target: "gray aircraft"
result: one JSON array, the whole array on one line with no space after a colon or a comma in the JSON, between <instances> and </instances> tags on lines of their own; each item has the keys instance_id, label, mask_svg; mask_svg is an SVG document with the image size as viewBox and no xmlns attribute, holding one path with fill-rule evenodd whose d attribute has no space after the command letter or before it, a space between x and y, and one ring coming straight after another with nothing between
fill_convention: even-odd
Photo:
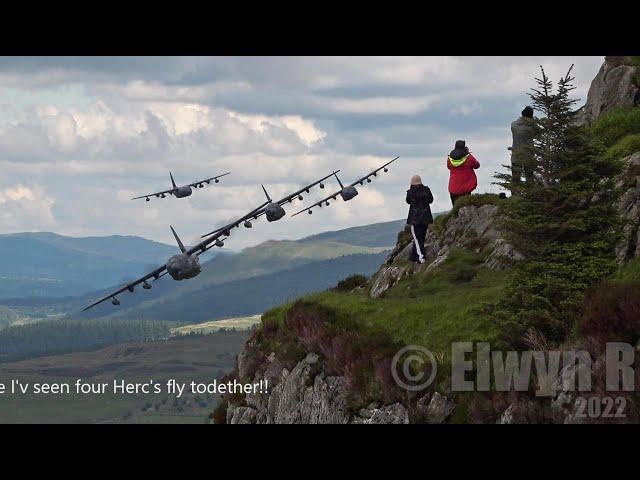
<instances>
[{"instance_id":1,"label":"gray aircraft","mask_svg":"<svg viewBox=\"0 0 640 480\"><path fill-rule=\"evenodd\" d=\"M252 228L252 224L251 220L256 220L264 215L268 222L278 221L286 215L283 205L291 203L295 200L303 200L302 193L310 193L311 188L317 185L322 189L325 189L324 181L332 176L337 174L341 170L337 170L318 180L288 195L277 201L273 201L263 184L262 188L268 201L252 215L234 224L236 226L243 221L245 228ZM202 238L219 233L223 229L218 229L203 235Z\"/></svg>"},{"instance_id":2,"label":"gray aircraft","mask_svg":"<svg viewBox=\"0 0 640 480\"><path fill-rule=\"evenodd\" d=\"M169 172L173 188L167 190L153 193L132 198L132 200L145 198L148 203L153 195L157 198L165 198L167 194L173 195L177 198L183 198L192 195L194 188L204 188L205 184L209 184L213 181L218 184L221 177L231 174L229 172L213 177L194 182L190 184L178 187L175 182L171 172Z\"/></svg>"},{"instance_id":3,"label":"gray aircraft","mask_svg":"<svg viewBox=\"0 0 640 480\"><path fill-rule=\"evenodd\" d=\"M352 183L346 186L344 186L337 175L337 171L333 173L340 186L340 190L329 196L293 214L292 217L300 214L306 211L310 214L313 214L312 209L315 207L321 208L323 205L330 206L330 200L336 200L339 194L345 202L350 200L357 196L359 192L356 188L356 185L364 186L365 183L371 183L371 177L377 177L378 172L381 170L388 173L388 166L400 157L396 157L370 173L369 174L358 179Z\"/></svg>"},{"instance_id":4,"label":"gray aircraft","mask_svg":"<svg viewBox=\"0 0 640 480\"><path fill-rule=\"evenodd\" d=\"M215 247L224 247L224 240L231 235L231 230L258 213L266 206L268 202L264 203L239 219L217 230L214 235L188 249L183 244L172 226L170 227L180 250L180 253L169 258L166 264L156 269L142 277L128 284L88 306L83 311L87 310L109 299L113 305L121 305L116 296L126 291L133 292L137 285L142 284L142 288L146 290L153 288L149 280L157 280L168 273L174 280L179 281L193 278L200 274L202 270L198 256Z\"/></svg>"}]
</instances>

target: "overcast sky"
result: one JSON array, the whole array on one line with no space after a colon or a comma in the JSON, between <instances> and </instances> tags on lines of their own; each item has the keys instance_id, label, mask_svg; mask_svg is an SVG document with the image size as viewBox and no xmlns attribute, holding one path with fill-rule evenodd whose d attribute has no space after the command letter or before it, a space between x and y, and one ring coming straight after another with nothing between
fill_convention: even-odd
<instances>
[{"instance_id":1,"label":"overcast sky","mask_svg":"<svg viewBox=\"0 0 640 480\"><path fill-rule=\"evenodd\" d=\"M338 168L347 183L396 156L401 156L390 171L359 190L361 194L350 203L337 202L329 208L270 224L261 219L252 230L237 230L227 244L235 250L269 239L298 238L318 232L403 218L407 211L404 197L411 175L419 173L435 195L434 212L450 209L445 159L456 139L464 139L481 164L478 192L498 192L492 177L509 158L510 124L528 102L527 94L542 64L555 81L574 63L578 98L584 103L588 87L603 61L602 57L257 57L118 57L0 57L0 232L49 231L74 236L125 234L171 243L170 223L191 244L200 235L250 210L264 201L260 182L277 198ZM184 199L130 201L131 197L170 187L169 170L179 184L230 171L220 184L209 186ZM289 214L329 192L317 189L303 201L286 207Z\"/></svg>"}]
</instances>

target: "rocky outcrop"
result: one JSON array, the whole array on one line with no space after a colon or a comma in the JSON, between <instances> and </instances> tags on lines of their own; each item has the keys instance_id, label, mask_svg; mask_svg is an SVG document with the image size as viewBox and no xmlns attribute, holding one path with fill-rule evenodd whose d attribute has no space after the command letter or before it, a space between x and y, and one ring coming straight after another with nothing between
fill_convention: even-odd
<instances>
[{"instance_id":1,"label":"rocky outcrop","mask_svg":"<svg viewBox=\"0 0 640 480\"><path fill-rule=\"evenodd\" d=\"M618 202L618 210L624 223L623 228L623 238L616 249L616 255L619 263L623 264L640 255L640 152L638 152L624 159L625 167L623 174L619 177L616 186L623 192Z\"/></svg>"},{"instance_id":2,"label":"rocky outcrop","mask_svg":"<svg viewBox=\"0 0 640 480\"><path fill-rule=\"evenodd\" d=\"M262 375L256 375L255 382L265 378L271 386L267 393L246 394L244 405L229 404L227 408L227 423L234 424L254 423L259 424L402 424L410 423L407 409L400 403L385 406L371 405L355 414L350 413L349 400L349 390L344 377L325 375L317 354L311 352L290 371L283 367L274 380L274 366L278 367L282 365L273 354L269 358L270 365Z\"/></svg>"},{"instance_id":3,"label":"rocky outcrop","mask_svg":"<svg viewBox=\"0 0 640 480\"><path fill-rule=\"evenodd\" d=\"M616 56L607 56L597 75L592 82L588 94L587 101L580 113L580 123L590 124L602 114L614 109L624 107L631 107L640 105L640 89L633 78L639 67L635 66L630 57Z\"/></svg>"},{"instance_id":4,"label":"rocky outcrop","mask_svg":"<svg viewBox=\"0 0 640 480\"><path fill-rule=\"evenodd\" d=\"M405 276L421 271L430 271L442 264L447 258L452 248L456 247L472 251L476 253L488 252L485 263L486 267L498 270L505 269L524 257L505 241L498 226L499 206L494 204L486 204L479 207L471 205L460 208L457 213L448 219L441 231L435 231L431 227L428 232L425 243L426 263L422 265L416 265L410 262L410 257L412 246L410 237L402 237L381 268L371 279L370 294L371 298L379 298L385 292L397 284Z\"/></svg>"}]
</instances>

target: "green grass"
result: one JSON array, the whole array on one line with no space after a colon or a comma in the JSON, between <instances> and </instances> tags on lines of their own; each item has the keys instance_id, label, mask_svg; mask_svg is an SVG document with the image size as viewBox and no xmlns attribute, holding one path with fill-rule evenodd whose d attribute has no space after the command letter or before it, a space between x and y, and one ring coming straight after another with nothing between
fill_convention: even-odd
<instances>
[{"instance_id":1,"label":"green grass","mask_svg":"<svg viewBox=\"0 0 640 480\"><path fill-rule=\"evenodd\" d=\"M636 152L640 151L640 133L626 135L619 140L614 145L607 149L605 156L611 159L622 159Z\"/></svg>"},{"instance_id":2,"label":"green grass","mask_svg":"<svg viewBox=\"0 0 640 480\"><path fill-rule=\"evenodd\" d=\"M634 135L640 134L640 108L635 107L633 108L626 108L613 110L602 115L596 120L590 128L590 132L597 140L601 141L606 148L610 149L626 137Z\"/></svg>"},{"instance_id":3,"label":"green grass","mask_svg":"<svg viewBox=\"0 0 640 480\"><path fill-rule=\"evenodd\" d=\"M506 282L506 274L481 267L479 257L469 253L455 252L436 274L422 274L411 276L403 280L380 299L371 299L365 291L345 292L327 291L305 297L305 303L315 305L332 314L334 324L373 334L386 333L392 341L406 345L417 344L448 356L453 341L493 341L497 339L498 332L495 325L483 312L483 305L495 301L499 296ZM263 322L274 322L280 326L284 325L284 317L293 304L287 304L271 310L263 315Z\"/></svg>"},{"instance_id":4,"label":"green grass","mask_svg":"<svg viewBox=\"0 0 640 480\"><path fill-rule=\"evenodd\" d=\"M626 282L624 281L640 280L640 257L637 257L626 265L622 267L614 274L613 279L617 281Z\"/></svg>"}]
</instances>

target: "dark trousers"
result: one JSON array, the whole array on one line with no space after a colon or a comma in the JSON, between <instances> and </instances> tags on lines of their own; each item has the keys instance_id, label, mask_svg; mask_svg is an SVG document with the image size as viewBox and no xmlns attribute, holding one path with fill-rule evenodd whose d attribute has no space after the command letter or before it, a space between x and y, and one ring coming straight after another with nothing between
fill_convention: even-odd
<instances>
[{"instance_id":1,"label":"dark trousers","mask_svg":"<svg viewBox=\"0 0 640 480\"><path fill-rule=\"evenodd\" d=\"M411 261L416 262L424 263L426 255L424 245L426 236L428 229L428 224L419 224L417 225L410 225L413 241L413 246L411 254Z\"/></svg>"},{"instance_id":2,"label":"dark trousers","mask_svg":"<svg viewBox=\"0 0 640 480\"><path fill-rule=\"evenodd\" d=\"M533 179L533 173L532 169L527 165L520 163L512 162L512 170L511 168L512 173L513 183L521 183L523 174L526 182L531 182Z\"/></svg>"},{"instance_id":3,"label":"dark trousers","mask_svg":"<svg viewBox=\"0 0 640 480\"><path fill-rule=\"evenodd\" d=\"M462 194L458 194L458 195L450 193L451 201L453 206L455 206L455 201L459 198L466 196L470 196L472 194L470 193Z\"/></svg>"}]
</instances>

